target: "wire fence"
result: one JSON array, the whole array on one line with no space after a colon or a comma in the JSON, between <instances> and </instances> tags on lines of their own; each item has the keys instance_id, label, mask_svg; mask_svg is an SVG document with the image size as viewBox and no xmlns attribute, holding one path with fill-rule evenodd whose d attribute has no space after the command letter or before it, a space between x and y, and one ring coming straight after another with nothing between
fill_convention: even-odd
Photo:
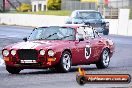
<instances>
[{"instance_id":1,"label":"wire fence","mask_svg":"<svg viewBox=\"0 0 132 88\"><path fill-rule=\"evenodd\" d=\"M118 15L119 9L130 9L130 19L132 16L131 17L132 13L131 15L132 11L131 8L132 10L132 0L116 0L114 1L109 1L108 7L106 9L105 13L106 17L114 18L118 18Z\"/></svg>"},{"instance_id":2,"label":"wire fence","mask_svg":"<svg viewBox=\"0 0 132 88\"><path fill-rule=\"evenodd\" d=\"M3 0L0 0L0 11L5 11L5 12L9 11L7 12L11 11L9 12L16 11L16 7L17 8L22 4L20 3L24 3L31 4L31 0L5 0L5 9L3 5Z\"/></svg>"},{"instance_id":3,"label":"wire fence","mask_svg":"<svg viewBox=\"0 0 132 88\"><path fill-rule=\"evenodd\" d=\"M88 3L88 2L83 3L78 0L79 1L75 0L62 0L61 3L61 9L64 10L95 10L96 8L96 3L91 3L93 2Z\"/></svg>"},{"instance_id":4,"label":"wire fence","mask_svg":"<svg viewBox=\"0 0 132 88\"><path fill-rule=\"evenodd\" d=\"M118 16L118 13L119 9L124 8L126 8L131 9L132 5L132 0L117 0L111 1L109 0L109 1L108 5L104 5L104 3L97 3L99 4L95 3L85 2L81 2L78 0L62 0L62 2L61 9L64 10L75 10L79 9L88 10L98 10L107 18L116 18L117 20Z\"/></svg>"},{"instance_id":5,"label":"wire fence","mask_svg":"<svg viewBox=\"0 0 132 88\"><path fill-rule=\"evenodd\" d=\"M132 0L116 0L114 1L109 1L108 7L111 8L129 8L131 4L130 2L132 2Z\"/></svg>"}]
</instances>

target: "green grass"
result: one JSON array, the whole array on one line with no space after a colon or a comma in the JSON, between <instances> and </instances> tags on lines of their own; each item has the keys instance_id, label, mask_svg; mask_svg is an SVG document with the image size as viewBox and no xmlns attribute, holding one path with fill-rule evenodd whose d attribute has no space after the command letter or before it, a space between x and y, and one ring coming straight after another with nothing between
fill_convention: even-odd
<instances>
[{"instance_id":1,"label":"green grass","mask_svg":"<svg viewBox=\"0 0 132 88\"><path fill-rule=\"evenodd\" d=\"M129 18L132 19L132 10L131 8Z\"/></svg>"},{"instance_id":2,"label":"green grass","mask_svg":"<svg viewBox=\"0 0 132 88\"><path fill-rule=\"evenodd\" d=\"M72 11L66 10L57 10L53 11L55 10L49 10L51 11L47 11L41 12L43 11L35 12L11 12L11 13L24 14L32 14L45 15L51 15L64 16L69 16L70 15Z\"/></svg>"}]
</instances>

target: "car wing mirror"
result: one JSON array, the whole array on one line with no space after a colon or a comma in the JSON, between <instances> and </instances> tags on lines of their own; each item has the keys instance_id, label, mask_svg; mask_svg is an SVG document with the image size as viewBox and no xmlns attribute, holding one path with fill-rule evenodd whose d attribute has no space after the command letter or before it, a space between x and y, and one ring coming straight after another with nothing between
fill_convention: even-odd
<instances>
[{"instance_id":1,"label":"car wing mirror","mask_svg":"<svg viewBox=\"0 0 132 88\"><path fill-rule=\"evenodd\" d=\"M27 41L27 37L25 37L22 39L26 42Z\"/></svg>"},{"instance_id":2,"label":"car wing mirror","mask_svg":"<svg viewBox=\"0 0 132 88\"><path fill-rule=\"evenodd\" d=\"M79 43L81 41L85 41L84 40L83 34L78 34Z\"/></svg>"},{"instance_id":3,"label":"car wing mirror","mask_svg":"<svg viewBox=\"0 0 132 88\"><path fill-rule=\"evenodd\" d=\"M79 42L82 41L84 41L84 38L79 38Z\"/></svg>"}]
</instances>

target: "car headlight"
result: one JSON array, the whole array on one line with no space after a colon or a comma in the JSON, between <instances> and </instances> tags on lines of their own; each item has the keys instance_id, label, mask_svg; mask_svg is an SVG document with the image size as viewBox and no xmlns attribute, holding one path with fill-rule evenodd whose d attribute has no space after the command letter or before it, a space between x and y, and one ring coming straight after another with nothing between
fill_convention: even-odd
<instances>
[{"instance_id":1,"label":"car headlight","mask_svg":"<svg viewBox=\"0 0 132 88\"><path fill-rule=\"evenodd\" d=\"M40 55L45 55L45 50L40 50Z\"/></svg>"},{"instance_id":2,"label":"car headlight","mask_svg":"<svg viewBox=\"0 0 132 88\"><path fill-rule=\"evenodd\" d=\"M3 50L3 56L8 56L9 55L9 51L7 50Z\"/></svg>"},{"instance_id":3,"label":"car headlight","mask_svg":"<svg viewBox=\"0 0 132 88\"><path fill-rule=\"evenodd\" d=\"M48 53L49 56L54 56L55 52L53 50L49 50Z\"/></svg>"},{"instance_id":4,"label":"car headlight","mask_svg":"<svg viewBox=\"0 0 132 88\"><path fill-rule=\"evenodd\" d=\"M11 55L14 55L12 56L16 55L16 50L11 50Z\"/></svg>"}]
</instances>

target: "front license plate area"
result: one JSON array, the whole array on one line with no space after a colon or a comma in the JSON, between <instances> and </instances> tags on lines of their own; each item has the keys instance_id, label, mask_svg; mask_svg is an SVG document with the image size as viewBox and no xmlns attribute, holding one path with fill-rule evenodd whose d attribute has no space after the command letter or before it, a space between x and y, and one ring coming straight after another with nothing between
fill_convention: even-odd
<instances>
[{"instance_id":1,"label":"front license plate area","mask_svg":"<svg viewBox=\"0 0 132 88\"><path fill-rule=\"evenodd\" d=\"M35 60L21 60L20 63L29 63L27 64L33 63L37 63L37 61Z\"/></svg>"}]
</instances>

